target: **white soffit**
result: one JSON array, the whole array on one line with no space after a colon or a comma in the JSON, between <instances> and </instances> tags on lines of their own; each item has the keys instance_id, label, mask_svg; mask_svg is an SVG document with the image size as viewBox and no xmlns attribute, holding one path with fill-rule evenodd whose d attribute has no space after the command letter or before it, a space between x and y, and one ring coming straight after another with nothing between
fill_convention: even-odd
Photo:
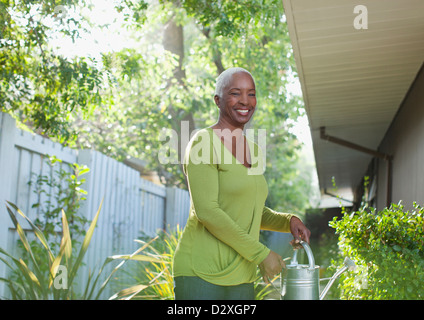
<instances>
[{"instance_id":1,"label":"white soffit","mask_svg":"<svg viewBox=\"0 0 424 320\"><path fill-rule=\"evenodd\" d=\"M326 127L326 134L333 136L376 150L379 145L424 61L424 0L364 0L359 2L350 0L283 0L284 7L298 72L311 131L318 174L321 189L332 188L332 176L339 188L352 188L358 185L367 168L372 156L320 139L320 127ZM354 25L355 18L359 20L359 14L366 14L363 10L354 14L354 7L361 4L367 9L368 29L356 29Z\"/></svg>"}]
</instances>

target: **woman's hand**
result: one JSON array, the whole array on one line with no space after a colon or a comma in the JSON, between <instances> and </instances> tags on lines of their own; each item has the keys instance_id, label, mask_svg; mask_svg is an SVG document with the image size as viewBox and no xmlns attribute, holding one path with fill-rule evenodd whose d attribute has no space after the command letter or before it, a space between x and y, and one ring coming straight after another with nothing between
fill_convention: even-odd
<instances>
[{"instance_id":1,"label":"woman's hand","mask_svg":"<svg viewBox=\"0 0 424 320\"><path fill-rule=\"evenodd\" d=\"M293 216L290 221L290 229L292 234L294 238L290 243L295 249L302 248L302 246L298 244L301 239L309 244L309 240L311 232L310 231L303 223L300 219L294 216Z\"/></svg>"},{"instance_id":2,"label":"woman's hand","mask_svg":"<svg viewBox=\"0 0 424 320\"><path fill-rule=\"evenodd\" d=\"M285 268L285 264L281 256L273 251L271 250L267 257L263 260L263 262L259 264L260 271L263 277L264 283L269 284L272 279L273 279L275 275L281 273L282 269Z\"/></svg>"}]
</instances>

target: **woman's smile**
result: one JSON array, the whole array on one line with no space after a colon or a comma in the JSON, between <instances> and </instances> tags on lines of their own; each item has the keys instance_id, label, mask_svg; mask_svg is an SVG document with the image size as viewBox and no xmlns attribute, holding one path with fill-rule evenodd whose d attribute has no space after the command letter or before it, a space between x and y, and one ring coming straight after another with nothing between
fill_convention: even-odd
<instances>
[{"instance_id":1,"label":"woman's smile","mask_svg":"<svg viewBox=\"0 0 424 320\"><path fill-rule=\"evenodd\" d=\"M235 109L237 112L238 113L243 116L247 116L248 115L250 110L248 109Z\"/></svg>"}]
</instances>

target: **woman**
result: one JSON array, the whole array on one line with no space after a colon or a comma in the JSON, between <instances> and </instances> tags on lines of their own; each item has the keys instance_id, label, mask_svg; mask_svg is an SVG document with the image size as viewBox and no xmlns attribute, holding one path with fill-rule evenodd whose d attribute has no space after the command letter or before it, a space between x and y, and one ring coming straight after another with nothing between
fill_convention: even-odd
<instances>
[{"instance_id":1,"label":"woman","mask_svg":"<svg viewBox=\"0 0 424 320\"><path fill-rule=\"evenodd\" d=\"M214 100L219 109L219 121L211 127L199 130L191 140L186 150L184 169L187 178L191 200L190 214L174 256L175 299L242 300L254 300L254 282L256 274L258 264L266 284L285 267L282 257L259 242L259 233L260 229L292 233L295 240L309 241L310 232L298 218L291 214L278 213L264 206L268 191L262 171L254 170L263 166L262 157L257 161L252 161L253 155L261 152L258 146L244 136L242 130L254 113L256 105L256 93L254 79L247 70L240 68L232 68L225 71L218 77Z\"/></svg>"}]
</instances>

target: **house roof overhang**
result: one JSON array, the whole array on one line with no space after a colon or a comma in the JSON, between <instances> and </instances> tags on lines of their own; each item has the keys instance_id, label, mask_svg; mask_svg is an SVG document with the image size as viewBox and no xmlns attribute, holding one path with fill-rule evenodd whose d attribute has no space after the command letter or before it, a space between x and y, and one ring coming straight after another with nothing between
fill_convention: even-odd
<instances>
[{"instance_id":1,"label":"house roof overhang","mask_svg":"<svg viewBox=\"0 0 424 320\"><path fill-rule=\"evenodd\" d=\"M347 0L283 0L287 22L311 133L320 188L322 192L327 189L333 189L333 176L338 189L346 197L351 198L353 189L360 183L373 156L351 148L323 140L321 136L320 128L325 127L326 134L345 140L372 150L377 150L400 106L424 61L424 0L364 0L359 3L367 10L353 11L358 2ZM367 21L367 29L356 29L364 26ZM360 24L354 25L355 20Z\"/></svg>"}]
</instances>

